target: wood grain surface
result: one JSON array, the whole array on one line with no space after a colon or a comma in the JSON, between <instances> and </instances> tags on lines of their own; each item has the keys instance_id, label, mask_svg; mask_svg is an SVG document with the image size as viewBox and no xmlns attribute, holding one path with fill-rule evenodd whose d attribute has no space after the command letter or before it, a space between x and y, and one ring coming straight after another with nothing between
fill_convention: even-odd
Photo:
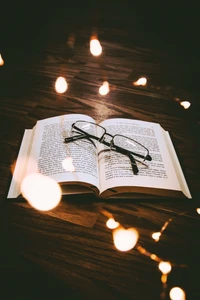
<instances>
[{"instance_id":1,"label":"wood grain surface","mask_svg":"<svg viewBox=\"0 0 200 300\"><path fill-rule=\"evenodd\" d=\"M5 62L0 69L0 124L1 128L0 149L0 219L1 229L0 262L2 299L117 299L169 299L169 292L172 287L179 286L184 290L188 299L199 299L199 244L200 217L195 209L200 207L199 196L199 135L200 112L199 107L199 52L196 44L197 22L197 10L182 6L181 15L178 5L161 7L153 4L141 5L124 1L120 4L108 3L73 3L61 1L53 4L37 1L29 5L27 2L3 6L0 52ZM107 118L117 117L128 118L160 123L162 127L170 133L182 167L193 197L193 200L155 199L131 201L126 199L103 201L93 197L65 197L56 209L43 213L32 208L24 201L8 201L6 197L16 159L24 130L33 127L37 120L68 113L81 113L90 115L99 122ZM158 263L138 251L137 247L128 252L120 252L114 246L111 230L106 227L107 218L104 211L109 213L126 228L135 227L139 233L138 245L155 254L163 260L172 262L172 270L168 277L167 285L164 296ZM97 34L102 45L103 51L101 57L93 57L89 51L89 41L92 34ZM68 83L68 90L62 95L56 93L54 86L57 76L64 76ZM110 84L110 91L105 97L99 94L98 89L106 79ZM151 236L153 232L160 231L165 222L169 222L159 241L155 242ZM147 86L134 86L133 82L144 75L147 79ZM179 104L183 100L191 101L191 106L187 111Z\"/></svg>"}]
</instances>

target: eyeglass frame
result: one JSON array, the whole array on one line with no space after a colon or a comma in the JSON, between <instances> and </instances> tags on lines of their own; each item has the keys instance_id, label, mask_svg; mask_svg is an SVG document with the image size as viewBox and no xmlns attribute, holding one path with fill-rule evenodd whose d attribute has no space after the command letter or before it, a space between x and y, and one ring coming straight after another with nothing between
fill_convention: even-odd
<instances>
[{"instance_id":1,"label":"eyeglass frame","mask_svg":"<svg viewBox=\"0 0 200 300\"><path fill-rule=\"evenodd\" d=\"M112 150L117 152L118 153L123 154L129 157L132 166L133 172L136 176L137 175L139 171L136 163L137 159L135 159L132 155L145 159L143 161L147 160L151 162L152 158L149 154L149 150L143 145L135 140L123 135L119 134L112 135L108 133L104 127L98 124L91 122L82 120L78 120L71 125L73 129L75 129L80 132L83 133L78 135L70 137L64 139L65 143L68 143L73 142L80 139L84 139L84 138L88 139L92 142L94 142L89 139L94 139L103 144L111 148L107 150ZM114 144L114 139L116 136L120 136L131 140L142 147L147 151L147 155L145 156L142 155L123 148ZM91 124L99 127L103 129L104 133L103 134L100 138L84 131L76 126L76 122L77 124L78 122L82 122ZM106 142L104 139L106 135L107 136L111 137L111 138L110 142Z\"/></svg>"}]
</instances>

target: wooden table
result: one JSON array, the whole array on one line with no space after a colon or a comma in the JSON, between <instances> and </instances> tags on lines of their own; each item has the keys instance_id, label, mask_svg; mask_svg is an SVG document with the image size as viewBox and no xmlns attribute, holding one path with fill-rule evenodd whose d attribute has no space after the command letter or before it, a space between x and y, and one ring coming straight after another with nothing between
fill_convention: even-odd
<instances>
[{"instance_id":1,"label":"wooden table","mask_svg":"<svg viewBox=\"0 0 200 300\"><path fill-rule=\"evenodd\" d=\"M0 161L1 173L1 205L0 209L1 231L1 288L3 299L89 299L169 299L169 292L172 287L179 286L185 291L188 299L199 299L199 257L200 245L199 240L200 220L196 208L200 207L199 200L199 80L198 49L185 40L185 34L190 42L194 41L191 29L195 23L196 18L191 16L189 24L184 24L184 16L177 20L175 11L168 10L160 11L153 9L152 14L148 13L149 6L141 12L138 5L138 11L133 10L133 6L108 6L107 12L99 5L77 7L71 4L70 9L63 2L61 6L34 5L25 7L15 4L10 16L9 7L5 7L2 22L4 26L0 51L5 62L4 66L0 68L1 157ZM25 201L7 201L6 197L11 178L11 171L17 155L24 129L33 127L37 120L67 113L79 113L88 114L98 121L112 117L130 118L159 123L170 133L192 194L193 200L169 200L155 199L131 201L126 199L115 201L102 201L93 197L65 197L58 207L49 212L41 212L31 208ZM136 228L140 235L138 245L172 264L172 270L168 277L167 285L164 296L158 263L135 248L128 252L120 252L114 247L111 230L106 227L107 218L103 211L111 213L123 226ZM97 34L104 50L100 57L93 57L89 51L89 40L93 33ZM67 92L60 95L55 92L54 86L57 76L65 76L69 85ZM98 90L104 80L109 80L111 91L105 96L99 95ZM152 233L160 231L164 224L168 225L157 243L151 238ZM133 82L144 75L148 80L146 86L134 86ZM187 111L179 104L183 100L191 101L192 105ZM170 27L165 21L170 19ZM10 27L5 25L9 19Z\"/></svg>"}]
</instances>

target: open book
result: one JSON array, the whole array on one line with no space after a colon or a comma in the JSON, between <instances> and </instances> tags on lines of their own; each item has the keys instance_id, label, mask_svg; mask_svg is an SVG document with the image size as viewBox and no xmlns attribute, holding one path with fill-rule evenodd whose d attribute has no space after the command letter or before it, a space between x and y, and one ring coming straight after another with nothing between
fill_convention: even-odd
<instances>
[{"instance_id":1,"label":"open book","mask_svg":"<svg viewBox=\"0 0 200 300\"><path fill-rule=\"evenodd\" d=\"M33 129L27 129L24 134L8 194L8 198L17 198L21 193L20 187L23 179L30 173L40 173L50 177L60 184L63 194L68 194L93 193L101 198L134 197L143 197L144 195L174 197L183 197L192 198L169 134L159 124L143 121L120 118L115 118L106 120L100 123L111 135L120 134L138 141L148 149L153 160L144 162L146 163L138 165L139 173L134 175L131 165L130 160L127 156L111 150L105 151L106 146L98 142L93 143L86 139L69 143L65 143L65 138L72 136L72 124L78 120L94 122L96 121L90 117L82 114L70 114L39 120L36 124ZM72 158L74 170L72 171L66 169L64 163L67 158Z\"/></svg>"}]
</instances>

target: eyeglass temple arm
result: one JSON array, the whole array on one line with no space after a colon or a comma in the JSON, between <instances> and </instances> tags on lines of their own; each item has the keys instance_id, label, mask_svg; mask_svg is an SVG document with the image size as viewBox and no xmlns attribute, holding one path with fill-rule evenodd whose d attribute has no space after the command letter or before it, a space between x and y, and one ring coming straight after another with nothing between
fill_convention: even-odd
<instances>
[{"instance_id":1,"label":"eyeglass temple arm","mask_svg":"<svg viewBox=\"0 0 200 300\"><path fill-rule=\"evenodd\" d=\"M131 162L132 167L133 171L133 172L136 176L139 172L139 169L138 168L135 160L133 156L128 152L124 150L119 148L119 149L114 150L117 152L125 155L128 156Z\"/></svg>"},{"instance_id":2,"label":"eyeglass temple arm","mask_svg":"<svg viewBox=\"0 0 200 300\"><path fill-rule=\"evenodd\" d=\"M66 143L74 142L74 141L82 139L86 139L88 140L96 147L95 143L94 142L88 135L84 134L79 134L81 135L77 135L72 137L65 138L64 141Z\"/></svg>"},{"instance_id":3,"label":"eyeglass temple arm","mask_svg":"<svg viewBox=\"0 0 200 300\"><path fill-rule=\"evenodd\" d=\"M89 134L81 133L80 134L73 136L65 138L64 141L67 143L82 139L92 139L90 138L97 140L99 140L99 138Z\"/></svg>"},{"instance_id":4,"label":"eyeglass temple arm","mask_svg":"<svg viewBox=\"0 0 200 300\"><path fill-rule=\"evenodd\" d=\"M115 145L114 144L114 148L115 148L117 152L121 153L125 153L123 154L127 153L127 155L130 154L132 158L132 155L135 155L136 156L144 159L150 161L152 160L152 157L148 154L145 156L142 155L131 151L129 150L126 151L126 150L122 148Z\"/></svg>"},{"instance_id":5,"label":"eyeglass temple arm","mask_svg":"<svg viewBox=\"0 0 200 300\"><path fill-rule=\"evenodd\" d=\"M72 142L77 140L86 138L88 136L85 134L80 134L75 136L69 137L64 139L65 143L67 143Z\"/></svg>"}]
</instances>

